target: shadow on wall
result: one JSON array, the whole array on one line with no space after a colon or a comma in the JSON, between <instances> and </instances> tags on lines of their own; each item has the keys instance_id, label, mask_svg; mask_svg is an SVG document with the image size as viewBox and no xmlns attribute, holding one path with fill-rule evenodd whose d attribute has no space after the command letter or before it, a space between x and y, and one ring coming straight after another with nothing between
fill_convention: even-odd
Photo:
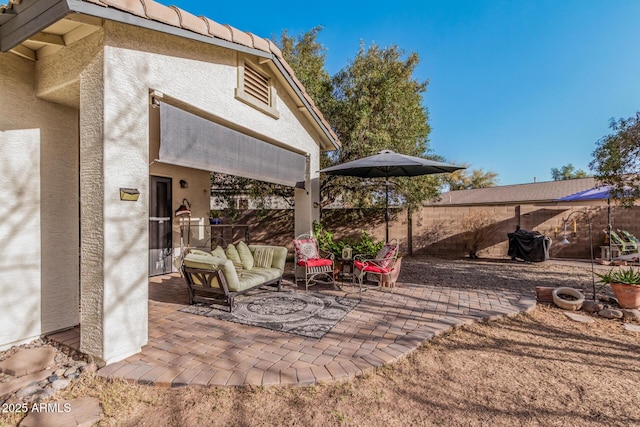
<instances>
[{"instance_id":1,"label":"shadow on wall","mask_svg":"<svg viewBox=\"0 0 640 427\"><path fill-rule=\"evenodd\" d=\"M264 211L250 210L243 211L234 223L250 225L251 242L259 244L271 244L285 246L292 250L294 235L294 211L290 209L279 210L273 209ZM334 233L336 239L351 238L359 238L363 230L371 231L377 229L384 228L384 214L382 209L329 209L322 212L322 224L325 229ZM398 216L396 211L392 216L391 224ZM234 236L234 241L238 240L238 236Z\"/></svg>"},{"instance_id":2,"label":"shadow on wall","mask_svg":"<svg viewBox=\"0 0 640 427\"><path fill-rule=\"evenodd\" d=\"M272 245L285 246L291 249L294 236L294 209L274 209L265 211L247 210L242 212L234 223L239 224L246 224L250 225L250 231L251 243L256 244L267 244ZM235 235L234 241L240 240Z\"/></svg>"},{"instance_id":3,"label":"shadow on wall","mask_svg":"<svg viewBox=\"0 0 640 427\"><path fill-rule=\"evenodd\" d=\"M570 207L548 208L544 207L532 210L520 215L520 227L527 230L535 230L552 239L551 256L560 257L590 258L587 221L577 216L576 235L572 237L573 227L573 220L568 224L569 240L573 243L568 246L558 245L563 232L563 217L567 217L570 211L577 211L580 207ZM413 237L414 253L423 254L454 256L458 255L462 256L467 255L465 251L465 240L469 235L462 230L461 220L451 219L432 220L430 225L426 225L428 218L419 220L417 229L421 231ZM491 230L480 244L477 252L482 256L507 256L508 248L508 239L507 234L515 231L518 220L518 216L514 215L508 218L503 218L487 228ZM607 221L606 214L606 208L598 207L590 207L592 226L594 251L603 243L602 229L606 228ZM595 256L600 252L594 252Z\"/></svg>"},{"instance_id":4,"label":"shadow on wall","mask_svg":"<svg viewBox=\"0 0 640 427\"><path fill-rule=\"evenodd\" d=\"M551 256L569 258L589 258L589 240L587 222L579 214L572 217L567 227L571 244L567 246L560 246L563 230L563 217L567 217L570 212L584 209L584 206L554 207L536 207L529 205L531 209L520 215L520 225L522 229L538 231L552 239ZM413 253L449 256L466 256L465 240L467 236L462 227L461 221L471 209L467 208L460 208L460 212L438 216L423 211L420 215L414 214L413 239ZM287 246L291 251L294 234L294 210L269 210L262 213L247 210L242 213L235 223L251 225L251 242ZM364 229L378 239L384 235L384 215L381 209L330 209L322 211L322 223L324 228L334 233L335 239L358 238ZM482 257L506 257L508 250L508 233L514 232L519 219L515 214L515 206L510 206L493 213L499 219L489 227L490 230L478 246L478 254ZM591 216L594 251L595 257L599 256L599 246L604 244L604 230L607 224L607 208L590 206L589 211ZM406 232L407 226L406 212L393 211L390 227L393 231L392 236L400 236L401 250L406 252ZM637 231L632 224L637 214L622 210L614 210L614 228L625 228L633 233ZM573 218L576 218L576 232L573 236Z\"/></svg>"}]
</instances>

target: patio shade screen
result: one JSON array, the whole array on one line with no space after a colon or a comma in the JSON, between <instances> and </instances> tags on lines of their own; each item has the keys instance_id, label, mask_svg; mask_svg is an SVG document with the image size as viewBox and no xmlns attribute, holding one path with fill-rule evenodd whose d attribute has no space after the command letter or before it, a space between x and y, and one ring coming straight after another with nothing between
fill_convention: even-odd
<instances>
[{"instance_id":1,"label":"patio shade screen","mask_svg":"<svg viewBox=\"0 0 640 427\"><path fill-rule=\"evenodd\" d=\"M192 168L223 173L290 186L294 186L299 182L304 182L306 173L306 157L211 121L165 103L160 104L160 125L161 137L159 161Z\"/></svg>"}]
</instances>

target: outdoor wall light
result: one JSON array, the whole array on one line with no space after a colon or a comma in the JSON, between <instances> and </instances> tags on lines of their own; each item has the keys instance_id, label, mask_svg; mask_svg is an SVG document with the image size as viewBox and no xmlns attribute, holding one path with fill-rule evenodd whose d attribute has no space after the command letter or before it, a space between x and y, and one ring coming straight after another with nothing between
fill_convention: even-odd
<instances>
[{"instance_id":1,"label":"outdoor wall light","mask_svg":"<svg viewBox=\"0 0 640 427\"><path fill-rule=\"evenodd\" d=\"M178 217L185 216L190 216L191 214L191 206L188 200L186 198L184 199L183 199L182 203L175 212L175 216Z\"/></svg>"},{"instance_id":2,"label":"outdoor wall light","mask_svg":"<svg viewBox=\"0 0 640 427\"><path fill-rule=\"evenodd\" d=\"M184 189L188 188L188 182L182 179L182 180L179 181L180 185L180 188Z\"/></svg>"},{"instance_id":3,"label":"outdoor wall light","mask_svg":"<svg viewBox=\"0 0 640 427\"><path fill-rule=\"evenodd\" d=\"M139 197L139 193L140 194L138 190L133 188L120 188L120 200L125 201L137 201Z\"/></svg>"}]
</instances>

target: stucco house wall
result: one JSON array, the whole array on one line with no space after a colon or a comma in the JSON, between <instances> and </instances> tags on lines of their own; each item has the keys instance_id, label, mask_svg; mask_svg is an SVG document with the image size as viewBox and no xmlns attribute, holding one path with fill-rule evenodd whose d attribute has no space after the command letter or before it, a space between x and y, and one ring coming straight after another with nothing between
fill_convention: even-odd
<instances>
[{"instance_id":1,"label":"stucco house wall","mask_svg":"<svg viewBox=\"0 0 640 427\"><path fill-rule=\"evenodd\" d=\"M166 103L309 158L305 188L296 188L295 232L309 231L320 211L311 203L317 197L320 150L340 143L307 98L288 66L266 40L256 41L262 49L246 47L255 36L229 29L234 39L211 43L199 36L194 41L184 29L157 31L163 25L184 26L196 18L180 10L177 22L176 10L148 1L145 7L129 9L116 1L108 10L89 2L56 3L56 10L71 6L108 19L72 15L65 25L75 22L84 25L66 46L41 56L22 44L16 51L0 53L0 155L0 175L6 184L0 188L0 201L6 210L0 232L6 241L1 279L0 348L81 323L81 351L110 363L136 353L147 342L149 175L173 177L173 211L186 197L192 204L193 220L206 221L209 209L209 172L158 163L158 116L151 104L150 92ZM238 84L238 63L246 57L270 69L275 81L277 119L238 100L234 94ZM49 0L27 0L14 6L18 17L12 17L13 5L0 7L0 26L14 19L33 30L37 21L20 21L20 12L42 10L42 19L47 19ZM135 202L120 200L120 188L137 188L141 197ZM144 12L161 12L161 20L150 30ZM177 220L174 224L174 246L179 245ZM180 178L189 182L189 188L179 188Z\"/></svg>"},{"instance_id":2,"label":"stucco house wall","mask_svg":"<svg viewBox=\"0 0 640 427\"><path fill-rule=\"evenodd\" d=\"M34 63L14 55L0 54L0 153L0 214L0 239L3 243L0 249L0 350L32 339L43 333L72 326L78 323L79 231L78 212L78 113L76 109L45 101L36 97L36 67Z\"/></svg>"}]
</instances>

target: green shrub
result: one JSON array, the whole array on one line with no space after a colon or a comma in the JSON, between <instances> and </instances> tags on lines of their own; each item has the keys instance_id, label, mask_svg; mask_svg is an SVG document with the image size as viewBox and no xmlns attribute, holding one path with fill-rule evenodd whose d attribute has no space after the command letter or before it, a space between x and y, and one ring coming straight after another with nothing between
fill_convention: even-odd
<instances>
[{"instance_id":1,"label":"green shrub","mask_svg":"<svg viewBox=\"0 0 640 427\"><path fill-rule=\"evenodd\" d=\"M320 224L316 222L314 225L314 235L318 242L319 248L324 251L333 253L337 257L341 257L342 249L346 246L351 247L353 255L360 254L373 258L384 245L384 241L375 241L370 234L363 230L361 232L361 236L359 240L348 238L336 241L332 232L324 230Z\"/></svg>"}]
</instances>

